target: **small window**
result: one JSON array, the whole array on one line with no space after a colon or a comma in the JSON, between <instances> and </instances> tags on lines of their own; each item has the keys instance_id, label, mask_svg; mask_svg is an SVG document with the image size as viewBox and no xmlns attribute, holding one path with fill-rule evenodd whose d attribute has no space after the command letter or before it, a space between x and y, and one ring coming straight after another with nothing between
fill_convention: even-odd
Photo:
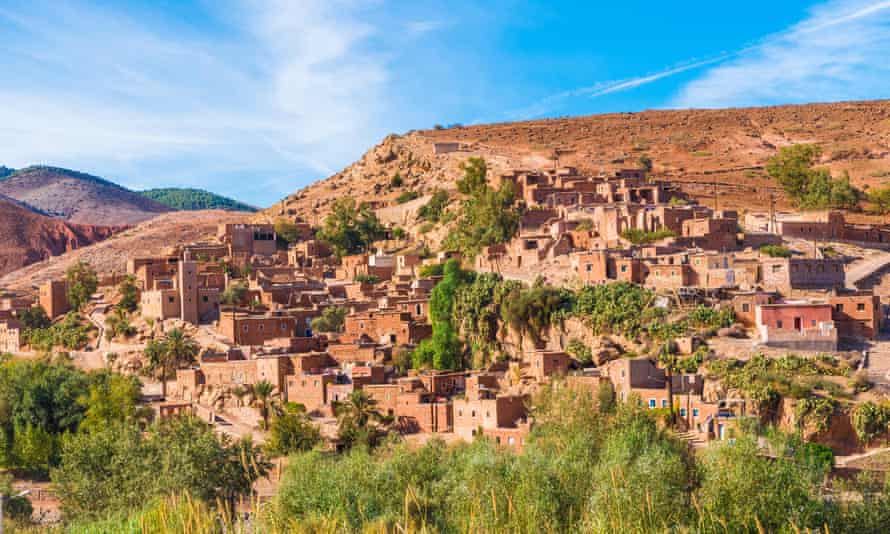
<instances>
[{"instance_id":1,"label":"small window","mask_svg":"<svg viewBox=\"0 0 890 534\"><path fill-rule=\"evenodd\" d=\"M693 417L698 417L699 415L699 409L694 407L692 411Z\"/></svg>"},{"instance_id":2,"label":"small window","mask_svg":"<svg viewBox=\"0 0 890 534\"><path fill-rule=\"evenodd\" d=\"M686 409L684 408L680 408L680 416L682 417L686 417Z\"/></svg>"},{"instance_id":3,"label":"small window","mask_svg":"<svg viewBox=\"0 0 890 534\"><path fill-rule=\"evenodd\" d=\"M591 272L592 270L592 266L591 264L587 264L586 266L586 270L587 272Z\"/></svg>"},{"instance_id":4,"label":"small window","mask_svg":"<svg viewBox=\"0 0 890 534\"><path fill-rule=\"evenodd\" d=\"M776 326L778 329L782 329L783 327L783 321L781 320L777 320L776 325Z\"/></svg>"},{"instance_id":5,"label":"small window","mask_svg":"<svg viewBox=\"0 0 890 534\"><path fill-rule=\"evenodd\" d=\"M650 409L653 409L657 407L656 399L649 399L649 403L648 404Z\"/></svg>"},{"instance_id":6,"label":"small window","mask_svg":"<svg viewBox=\"0 0 890 534\"><path fill-rule=\"evenodd\" d=\"M661 406L663 408L667 408L668 404L666 399L662 399Z\"/></svg>"},{"instance_id":7,"label":"small window","mask_svg":"<svg viewBox=\"0 0 890 534\"><path fill-rule=\"evenodd\" d=\"M741 308L743 313L748 313L750 310L750 305L747 303L743 303Z\"/></svg>"},{"instance_id":8,"label":"small window","mask_svg":"<svg viewBox=\"0 0 890 534\"><path fill-rule=\"evenodd\" d=\"M627 270L627 265L622 265L621 268L621 272L626 272Z\"/></svg>"},{"instance_id":9,"label":"small window","mask_svg":"<svg viewBox=\"0 0 890 534\"><path fill-rule=\"evenodd\" d=\"M835 310L838 312L843 312L844 308L843 304L841 303L839 303L835 305Z\"/></svg>"},{"instance_id":10,"label":"small window","mask_svg":"<svg viewBox=\"0 0 890 534\"><path fill-rule=\"evenodd\" d=\"M857 303L857 311L865 311L865 303Z\"/></svg>"},{"instance_id":11,"label":"small window","mask_svg":"<svg viewBox=\"0 0 890 534\"><path fill-rule=\"evenodd\" d=\"M205 296L202 296L202 301L206 303L209 302L209 299L207 295L203 295Z\"/></svg>"},{"instance_id":12,"label":"small window","mask_svg":"<svg viewBox=\"0 0 890 534\"><path fill-rule=\"evenodd\" d=\"M171 303L175 302L174 301L174 297L173 296L169 296L168 298L168 302Z\"/></svg>"}]
</instances>

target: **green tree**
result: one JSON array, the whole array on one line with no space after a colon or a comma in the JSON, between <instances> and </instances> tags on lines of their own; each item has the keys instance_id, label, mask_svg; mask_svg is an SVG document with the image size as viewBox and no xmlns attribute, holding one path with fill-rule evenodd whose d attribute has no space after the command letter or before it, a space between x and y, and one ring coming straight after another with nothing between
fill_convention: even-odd
<instances>
[{"instance_id":1,"label":"green tree","mask_svg":"<svg viewBox=\"0 0 890 534\"><path fill-rule=\"evenodd\" d=\"M519 226L520 211L516 203L515 192L511 183L505 181L497 191L493 189L487 184L485 162L480 158L472 158L463 166L464 176L458 182L458 189L468 197L463 203L454 231L448 235L443 243L444 248L461 251L465 257L472 258L484 247L507 242L515 235Z\"/></svg>"},{"instance_id":2,"label":"green tree","mask_svg":"<svg viewBox=\"0 0 890 534\"><path fill-rule=\"evenodd\" d=\"M376 446L382 436L382 432L377 424L385 418L376 408L376 402L362 390L354 390L345 401L336 404L335 410L338 420L338 434L341 444L348 449L360 444L364 445L369 448Z\"/></svg>"},{"instance_id":3,"label":"green tree","mask_svg":"<svg viewBox=\"0 0 890 534\"><path fill-rule=\"evenodd\" d=\"M276 234L276 237L280 244L286 247L287 245L295 243L299 241L300 235L299 230L296 224L286 219L277 219L274 224L274 230Z\"/></svg>"},{"instance_id":4,"label":"green tree","mask_svg":"<svg viewBox=\"0 0 890 534\"><path fill-rule=\"evenodd\" d=\"M435 189L429 201L424 205L419 208L417 214L419 219L435 223L440 221L450 201L450 196L447 191L440 189Z\"/></svg>"},{"instance_id":5,"label":"green tree","mask_svg":"<svg viewBox=\"0 0 890 534\"><path fill-rule=\"evenodd\" d=\"M838 208L853 208L857 204L859 193L850 183L848 175L836 180L832 178L830 172L825 169L813 168L821 154L821 148L811 144L798 144L782 148L767 163L766 168L769 175L776 180L785 191L789 198L803 208L809 209Z\"/></svg>"},{"instance_id":6,"label":"green tree","mask_svg":"<svg viewBox=\"0 0 890 534\"><path fill-rule=\"evenodd\" d=\"M263 428L268 430L269 418L272 410L273 396L275 392L275 386L267 380L261 380L252 385L252 392L263 422Z\"/></svg>"},{"instance_id":7,"label":"green tree","mask_svg":"<svg viewBox=\"0 0 890 534\"><path fill-rule=\"evenodd\" d=\"M233 323L238 305L243 301L248 291L248 286L244 283L232 283L220 294L220 302L230 307L232 315Z\"/></svg>"},{"instance_id":8,"label":"green tree","mask_svg":"<svg viewBox=\"0 0 890 534\"><path fill-rule=\"evenodd\" d=\"M118 307L128 312L133 312L137 309L139 302L139 290L136 284L136 278L132 275L127 275L121 283L119 284L118 289L120 295L120 299L118 303Z\"/></svg>"},{"instance_id":9,"label":"green tree","mask_svg":"<svg viewBox=\"0 0 890 534\"><path fill-rule=\"evenodd\" d=\"M79 311L89 300L93 293L95 293L98 287L98 280L96 272L88 263L81 261L69 267L66 272L67 290L68 299L72 309Z\"/></svg>"},{"instance_id":10,"label":"green tree","mask_svg":"<svg viewBox=\"0 0 890 534\"><path fill-rule=\"evenodd\" d=\"M176 370L195 361L199 351L199 345L181 329L176 328L169 331L161 341L150 340L145 349L144 353L149 363L148 368L161 382L162 388L162 396L166 397L167 389L167 381L175 376Z\"/></svg>"},{"instance_id":11,"label":"green tree","mask_svg":"<svg viewBox=\"0 0 890 534\"><path fill-rule=\"evenodd\" d=\"M882 214L886 214L890 213L890 186L880 188L870 189L867 195L869 201L873 203L876 207L878 212Z\"/></svg>"},{"instance_id":12,"label":"green tree","mask_svg":"<svg viewBox=\"0 0 890 534\"><path fill-rule=\"evenodd\" d=\"M307 416L305 407L299 404L287 403L280 414L275 415L272 419L266 443L266 449L271 455L284 456L294 453L307 451L312 449L322 442L321 434L318 428Z\"/></svg>"},{"instance_id":13,"label":"green tree","mask_svg":"<svg viewBox=\"0 0 890 534\"><path fill-rule=\"evenodd\" d=\"M34 306L18 313L18 318L26 330L40 329L49 327L51 322L44 309L40 305Z\"/></svg>"},{"instance_id":14,"label":"green tree","mask_svg":"<svg viewBox=\"0 0 890 534\"><path fill-rule=\"evenodd\" d=\"M314 318L311 322L311 327L313 331L322 332L338 332L342 331L345 322L345 318L348 313L347 308L340 306L330 306L323 309L321 317Z\"/></svg>"},{"instance_id":15,"label":"green tree","mask_svg":"<svg viewBox=\"0 0 890 534\"><path fill-rule=\"evenodd\" d=\"M321 229L317 233L318 239L328 244L338 257L350 254L354 254L366 251L374 241L381 239L385 236L385 230L369 206L364 203L357 205L354 199L350 197L345 197L337 200L333 203L330 214L326 218Z\"/></svg>"},{"instance_id":16,"label":"green tree","mask_svg":"<svg viewBox=\"0 0 890 534\"><path fill-rule=\"evenodd\" d=\"M650 173L653 169L653 161L651 157L646 154L639 155L638 162L641 168Z\"/></svg>"}]
</instances>

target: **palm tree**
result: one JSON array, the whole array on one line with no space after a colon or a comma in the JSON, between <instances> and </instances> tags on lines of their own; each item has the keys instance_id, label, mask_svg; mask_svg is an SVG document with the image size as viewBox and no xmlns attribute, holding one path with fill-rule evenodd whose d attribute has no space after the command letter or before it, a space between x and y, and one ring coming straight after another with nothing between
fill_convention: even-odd
<instances>
[{"instance_id":1,"label":"palm tree","mask_svg":"<svg viewBox=\"0 0 890 534\"><path fill-rule=\"evenodd\" d=\"M149 367L159 374L162 386L162 396L166 397L167 389L167 381L176 370L195 361L199 351L199 346L192 338L179 328L175 328L169 332L162 341L151 340L143 352L149 361Z\"/></svg>"},{"instance_id":2,"label":"palm tree","mask_svg":"<svg viewBox=\"0 0 890 534\"><path fill-rule=\"evenodd\" d=\"M260 414L263 420L263 428L267 430L270 411L273 400L272 398L275 388L273 384L266 380L261 380L253 385L252 390L255 400L255 401L259 408Z\"/></svg>"},{"instance_id":3,"label":"palm tree","mask_svg":"<svg viewBox=\"0 0 890 534\"><path fill-rule=\"evenodd\" d=\"M338 416L342 419L347 419L354 423L358 428L365 428L369 422L373 421L377 422L382 420L383 416L379 411L375 409L376 401L370 397L362 390L354 390L348 397L346 401L342 403L338 406Z\"/></svg>"},{"instance_id":4,"label":"palm tree","mask_svg":"<svg viewBox=\"0 0 890 534\"><path fill-rule=\"evenodd\" d=\"M672 426L675 422L675 414L673 400L673 384L672 380L674 373L679 371L679 359L672 349L669 342L665 342L658 354L657 359L658 363L662 366L665 371L667 395L668 397L668 421Z\"/></svg>"}]
</instances>

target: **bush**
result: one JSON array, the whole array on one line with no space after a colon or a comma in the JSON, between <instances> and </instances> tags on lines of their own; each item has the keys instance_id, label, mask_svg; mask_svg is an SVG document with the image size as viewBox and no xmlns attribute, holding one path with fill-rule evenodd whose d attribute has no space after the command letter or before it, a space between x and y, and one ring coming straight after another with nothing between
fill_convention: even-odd
<instances>
[{"instance_id":1,"label":"bush","mask_svg":"<svg viewBox=\"0 0 890 534\"><path fill-rule=\"evenodd\" d=\"M412 190L410 191L406 191L402 193L398 196L396 200L398 204L403 204L416 199L420 196L418 192Z\"/></svg>"},{"instance_id":2,"label":"bush","mask_svg":"<svg viewBox=\"0 0 890 534\"><path fill-rule=\"evenodd\" d=\"M590 348L581 341L577 339L573 339L569 341L566 350L567 353L584 365L588 365L592 363L592 353Z\"/></svg>"},{"instance_id":3,"label":"bush","mask_svg":"<svg viewBox=\"0 0 890 534\"><path fill-rule=\"evenodd\" d=\"M391 178L390 183L390 187L395 188L402 187L402 186L404 182L402 178L399 173L397 173Z\"/></svg>"},{"instance_id":4,"label":"bush","mask_svg":"<svg viewBox=\"0 0 890 534\"><path fill-rule=\"evenodd\" d=\"M358 274L354 277L354 281L359 283L366 284L376 284L380 282L380 278L375 275L362 274Z\"/></svg>"},{"instance_id":5,"label":"bush","mask_svg":"<svg viewBox=\"0 0 890 534\"><path fill-rule=\"evenodd\" d=\"M345 322L345 318L348 313L348 308L337 306L329 306L324 309L321 316L312 319L311 324L312 331L323 332L340 332Z\"/></svg>"},{"instance_id":6,"label":"bush","mask_svg":"<svg viewBox=\"0 0 890 534\"><path fill-rule=\"evenodd\" d=\"M653 231L645 231L633 228L627 229L620 234L622 238L636 245L648 244L668 238L676 237L676 234L671 230L667 228L663 228Z\"/></svg>"},{"instance_id":7,"label":"bush","mask_svg":"<svg viewBox=\"0 0 890 534\"><path fill-rule=\"evenodd\" d=\"M419 276L422 278L437 276L442 276L444 269L444 264L430 264L421 266L419 270Z\"/></svg>"},{"instance_id":8,"label":"bush","mask_svg":"<svg viewBox=\"0 0 890 534\"><path fill-rule=\"evenodd\" d=\"M784 246L778 245L763 245L760 249L760 253L774 258L787 258L792 256L792 251L788 248Z\"/></svg>"},{"instance_id":9,"label":"bush","mask_svg":"<svg viewBox=\"0 0 890 534\"><path fill-rule=\"evenodd\" d=\"M435 189L429 201L418 209L418 217L422 220L433 222L439 222L450 200L448 192L441 189Z\"/></svg>"}]
</instances>

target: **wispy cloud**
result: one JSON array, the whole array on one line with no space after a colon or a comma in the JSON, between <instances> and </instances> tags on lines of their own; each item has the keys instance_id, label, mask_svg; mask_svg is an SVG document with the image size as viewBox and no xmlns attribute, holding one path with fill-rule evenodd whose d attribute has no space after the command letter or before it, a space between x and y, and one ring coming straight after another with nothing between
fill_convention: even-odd
<instances>
[{"instance_id":1,"label":"wispy cloud","mask_svg":"<svg viewBox=\"0 0 890 534\"><path fill-rule=\"evenodd\" d=\"M216 35L177 33L177 28L149 26L124 14L110 14L82 5L19 4L16 9L0 7L0 38L5 38L3 67L17 74L7 79L0 91L0 163L17 166L44 162L78 167L135 185L154 180L226 188L212 178L244 169L257 187L273 177L278 182L261 190L245 187L241 196L253 202L267 202L354 159L386 131L382 116L390 107L388 57L371 53L366 41L375 37L379 30L356 14L374 0L316 0L257 2L238 0L228 5L238 13L237 39ZM167 168L163 176L147 175Z\"/></svg>"},{"instance_id":2,"label":"wispy cloud","mask_svg":"<svg viewBox=\"0 0 890 534\"><path fill-rule=\"evenodd\" d=\"M685 62L654 73L622 80L597 82L592 85L550 95L527 107L508 112L507 117L512 120L526 120L541 117L557 109L567 101L573 99L582 97L594 98L610 94L629 90L658 81L662 79L724 61L735 54L724 54L711 58Z\"/></svg>"},{"instance_id":3,"label":"wispy cloud","mask_svg":"<svg viewBox=\"0 0 890 534\"><path fill-rule=\"evenodd\" d=\"M890 78L890 2L832 1L812 9L806 19L783 32L767 37L760 42L741 51L730 61L710 69L705 74L684 86L670 104L677 107L717 107L868 98L880 95L890 96L887 88Z\"/></svg>"}]
</instances>

